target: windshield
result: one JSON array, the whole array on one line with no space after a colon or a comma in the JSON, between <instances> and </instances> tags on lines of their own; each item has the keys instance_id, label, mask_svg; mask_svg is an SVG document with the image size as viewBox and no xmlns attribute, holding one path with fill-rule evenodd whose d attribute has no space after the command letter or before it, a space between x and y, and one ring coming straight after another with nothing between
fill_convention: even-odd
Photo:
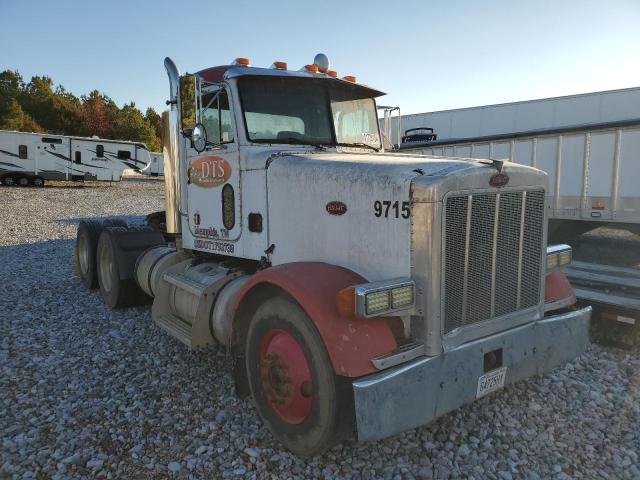
<instances>
[{"instance_id":1,"label":"windshield","mask_svg":"<svg viewBox=\"0 0 640 480\"><path fill-rule=\"evenodd\" d=\"M340 145L367 146L378 149L380 145L375 104L372 98L362 96L362 92L349 86L331 85L325 80L276 77L245 77L240 80L239 85L248 137L250 141L268 143L280 143L322 145Z\"/></svg>"}]
</instances>

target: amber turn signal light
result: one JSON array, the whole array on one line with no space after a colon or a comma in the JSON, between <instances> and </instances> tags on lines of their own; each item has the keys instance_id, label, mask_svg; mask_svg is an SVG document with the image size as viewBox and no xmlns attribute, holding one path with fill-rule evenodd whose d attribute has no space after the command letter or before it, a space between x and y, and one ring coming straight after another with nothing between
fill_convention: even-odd
<instances>
[{"instance_id":1,"label":"amber turn signal light","mask_svg":"<svg viewBox=\"0 0 640 480\"><path fill-rule=\"evenodd\" d=\"M337 309L340 315L344 317L353 317L355 313L355 288L352 286L343 289L339 291L336 297L336 303Z\"/></svg>"}]
</instances>

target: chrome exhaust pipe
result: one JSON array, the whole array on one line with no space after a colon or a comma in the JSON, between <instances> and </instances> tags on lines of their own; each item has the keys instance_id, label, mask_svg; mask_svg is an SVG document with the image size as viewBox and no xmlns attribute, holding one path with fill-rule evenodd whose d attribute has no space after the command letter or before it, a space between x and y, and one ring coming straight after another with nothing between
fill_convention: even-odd
<instances>
[{"instance_id":1,"label":"chrome exhaust pipe","mask_svg":"<svg viewBox=\"0 0 640 480\"><path fill-rule=\"evenodd\" d=\"M170 97L167 103L170 107L169 111L163 113L163 144L164 172L166 199L166 228L168 234L180 236L181 232L180 204L181 200L180 159L178 142L180 133L179 120L179 85L180 73L176 64L167 56L163 62L169 78L170 90Z\"/></svg>"}]
</instances>

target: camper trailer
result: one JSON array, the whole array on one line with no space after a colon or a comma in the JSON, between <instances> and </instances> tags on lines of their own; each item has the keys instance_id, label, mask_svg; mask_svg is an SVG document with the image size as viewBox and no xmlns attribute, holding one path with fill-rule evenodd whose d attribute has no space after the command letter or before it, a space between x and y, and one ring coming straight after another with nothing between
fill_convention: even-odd
<instances>
[{"instance_id":1,"label":"camper trailer","mask_svg":"<svg viewBox=\"0 0 640 480\"><path fill-rule=\"evenodd\" d=\"M140 173L147 176L156 177L164 175L164 169L163 167L164 161L162 152L150 152L150 162L147 167L143 169Z\"/></svg>"},{"instance_id":2,"label":"camper trailer","mask_svg":"<svg viewBox=\"0 0 640 480\"><path fill-rule=\"evenodd\" d=\"M124 169L141 170L148 166L151 160L149 152L144 144L132 142L102 139L95 137L91 138L75 137L37 133L29 133L10 131L0 131L0 180L4 186L18 185L23 187L30 186L43 187L46 180L81 180L120 181Z\"/></svg>"}]
</instances>

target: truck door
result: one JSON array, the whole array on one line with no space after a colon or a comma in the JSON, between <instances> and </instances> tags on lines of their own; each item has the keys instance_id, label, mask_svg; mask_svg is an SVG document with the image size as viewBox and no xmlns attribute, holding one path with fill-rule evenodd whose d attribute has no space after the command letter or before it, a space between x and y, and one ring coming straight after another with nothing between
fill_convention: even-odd
<instances>
[{"instance_id":1,"label":"truck door","mask_svg":"<svg viewBox=\"0 0 640 480\"><path fill-rule=\"evenodd\" d=\"M241 231L239 153L230 106L229 91L222 85L217 84L201 87L201 95L196 114L198 122L202 124L206 132L207 146L205 150L199 153L194 149L191 141L186 139L188 170L187 200L190 231L195 238L195 247L211 250L224 249L213 253L233 254L233 248L223 242L235 242L240 237ZM220 242L202 241L204 240L222 240Z\"/></svg>"}]
</instances>

